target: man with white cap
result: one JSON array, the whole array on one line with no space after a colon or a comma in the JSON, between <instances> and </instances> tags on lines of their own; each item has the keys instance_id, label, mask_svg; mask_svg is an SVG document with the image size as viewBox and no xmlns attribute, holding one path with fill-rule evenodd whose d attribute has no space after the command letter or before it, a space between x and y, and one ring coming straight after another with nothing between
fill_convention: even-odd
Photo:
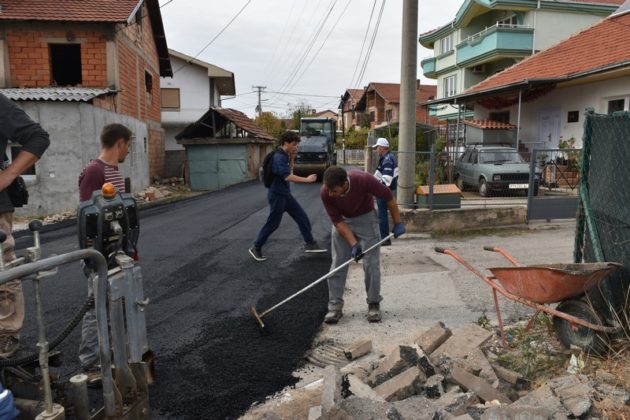
<instances>
[{"instance_id":1,"label":"man with white cap","mask_svg":"<svg viewBox=\"0 0 630 420\"><path fill-rule=\"evenodd\" d=\"M390 189L395 196L399 171L395 156L389 151L389 143L387 139L382 137L377 139L376 143L371 147L376 150L379 157L379 162L374 175L379 181ZM376 197L378 211L379 227L381 238L385 238L389 233L389 223L387 202L383 198ZM391 245L391 241L387 241L383 245Z\"/></svg>"}]
</instances>

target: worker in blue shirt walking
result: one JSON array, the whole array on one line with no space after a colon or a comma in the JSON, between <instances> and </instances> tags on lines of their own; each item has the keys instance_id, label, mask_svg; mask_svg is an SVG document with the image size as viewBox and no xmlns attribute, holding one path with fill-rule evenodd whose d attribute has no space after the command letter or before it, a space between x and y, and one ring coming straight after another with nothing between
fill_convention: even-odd
<instances>
[{"instance_id":1,"label":"worker in blue shirt walking","mask_svg":"<svg viewBox=\"0 0 630 420\"><path fill-rule=\"evenodd\" d=\"M296 132L287 131L280 136L280 144L273 156L272 172L274 176L273 181L268 191L267 197L270 209L269 215L265 224L261 229L253 245L249 250L250 255L257 261L263 262L267 259L262 252L262 248L271 234L279 227L284 213L288 213L296 223L304 240L304 252L311 253L322 253L328 250L319 246L312 236L310 220L304 210L291 193L289 182L304 183L313 183L317 181L317 177L314 173L306 177L297 176L292 173L291 163L291 157L297 153L297 146L300 141L300 136Z\"/></svg>"},{"instance_id":2,"label":"worker in blue shirt walking","mask_svg":"<svg viewBox=\"0 0 630 420\"><path fill-rule=\"evenodd\" d=\"M395 196L397 186L397 182L399 171L396 159L389 149L389 143L387 139L381 137L377 139L376 143L371 147L376 150L379 157L379 162L374 175L381 183L390 188L390 189ZM389 235L389 221L387 203L385 200L377 197L376 199L378 211L379 227L381 238L383 239ZM391 245L391 239L383 243L384 246Z\"/></svg>"}]
</instances>

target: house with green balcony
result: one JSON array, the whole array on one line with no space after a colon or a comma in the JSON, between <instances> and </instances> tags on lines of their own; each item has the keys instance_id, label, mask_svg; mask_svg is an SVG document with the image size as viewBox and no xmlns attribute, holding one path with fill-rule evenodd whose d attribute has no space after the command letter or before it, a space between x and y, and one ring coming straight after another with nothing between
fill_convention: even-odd
<instances>
[{"instance_id":1,"label":"house with green balcony","mask_svg":"<svg viewBox=\"0 0 630 420\"><path fill-rule=\"evenodd\" d=\"M447 24L419 36L419 43L424 47L433 50L433 56L421 60L423 76L437 80L437 100L458 95L470 87L538 52L544 50L575 33L589 27L615 11L625 0L559 0L555 1L535 0L465 0L452 21ZM454 121L472 117L474 112L466 107L442 104L431 106L432 112L441 120ZM499 121L509 122L498 113L489 117Z\"/></svg>"}]
</instances>

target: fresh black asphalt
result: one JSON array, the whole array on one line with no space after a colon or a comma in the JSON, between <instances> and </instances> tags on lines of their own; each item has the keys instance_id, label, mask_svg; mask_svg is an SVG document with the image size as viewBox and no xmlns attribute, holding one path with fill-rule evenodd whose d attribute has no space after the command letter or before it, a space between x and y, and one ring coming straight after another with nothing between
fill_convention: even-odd
<instances>
[{"instance_id":1,"label":"fresh black asphalt","mask_svg":"<svg viewBox=\"0 0 630 420\"><path fill-rule=\"evenodd\" d=\"M323 254L304 254L301 248L303 243L297 227L288 215L263 249L269 260L255 263L247 251L267 216L266 190L261 183L251 182L194 198L141 211L140 261L143 273L145 295L151 299L147 312L149 342L156 355L157 382L151 388L152 419L214 419L237 418L252 404L297 381L290 373L303 362L303 358L321 324L326 309L327 289L324 282L265 316L266 330L261 333L249 312L251 305L261 311L282 300L326 273L330 266L330 251ZM62 330L86 297L85 281L77 263L62 267L57 276L46 278L42 285L48 341ZM298 184L291 188L311 219L314 237L328 247L331 226L319 198L319 184ZM56 229L47 229L42 235L43 257L79 249L75 226L67 223ZM60 347L63 352L64 364L60 371L66 379L78 370L77 350L80 335L78 327ZM27 317L22 337L23 347L35 351L36 335L32 286L26 282ZM30 247L30 238L18 234L18 248Z\"/></svg>"}]
</instances>

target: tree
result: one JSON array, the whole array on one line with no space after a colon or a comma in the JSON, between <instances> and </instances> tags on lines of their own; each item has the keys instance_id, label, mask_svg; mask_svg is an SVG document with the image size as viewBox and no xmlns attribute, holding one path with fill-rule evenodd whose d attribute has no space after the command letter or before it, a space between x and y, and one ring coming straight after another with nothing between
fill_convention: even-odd
<instances>
[{"instance_id":1,"label":"tree","mask_svg":"<svg viewBox=\"0 0 630 420\"><path fill-rule=\"evenodd\" d=\"M300 128L300 119L303 117L307 117L312 115L313 108L309 104L302 102L290 109L290 114L293 120L293 127Z\"/></svg>"},{"instance_id":2,"label":"tree","mask_svg":"<svg viewBox=\"0 0 630 420\"><path fill-rule=\"evenodd\" d=\"M268 133L277 138L284 130L282 126L282 122L274 113L270 112L263 112L260 116L256 117L254 121L257 126L264 130Z\"/></svg>"}]
</instances>

